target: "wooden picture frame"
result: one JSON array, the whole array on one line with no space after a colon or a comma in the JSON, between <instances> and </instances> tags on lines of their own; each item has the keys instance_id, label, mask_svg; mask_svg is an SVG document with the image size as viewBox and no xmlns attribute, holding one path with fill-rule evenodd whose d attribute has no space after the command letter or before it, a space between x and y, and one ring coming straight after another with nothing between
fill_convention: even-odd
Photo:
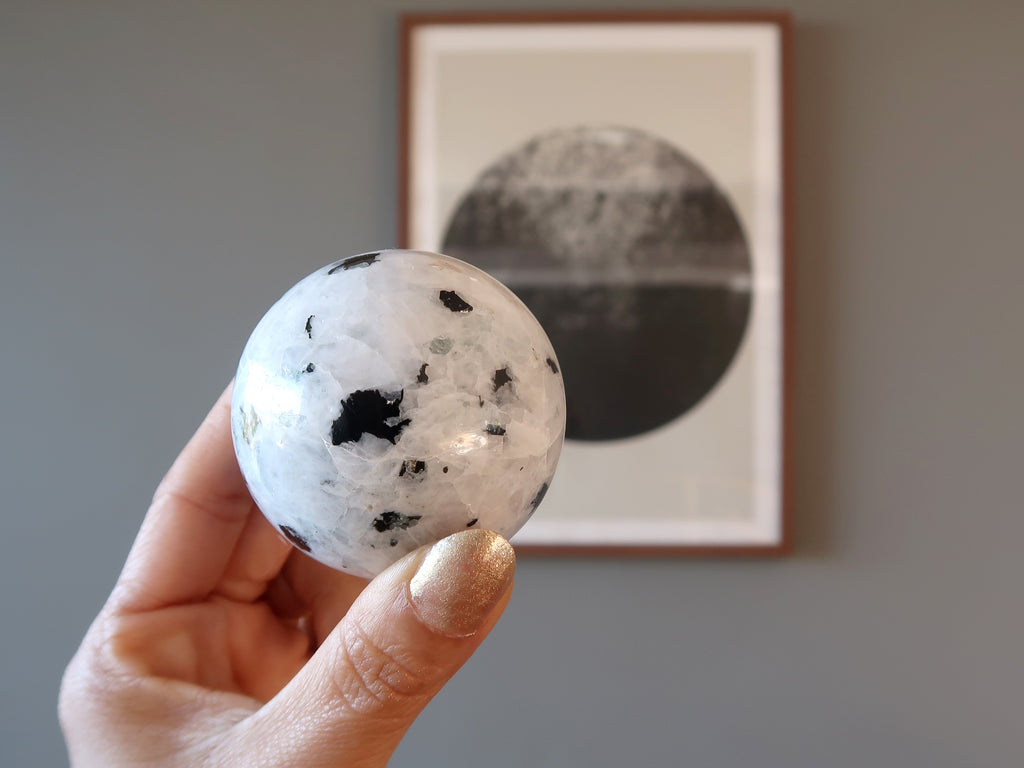
<instances>
[{"instance_id":1,"label":"wooden picture frame","mask_svg":"<svg viewBox=\"0 0 1024 768\"><path fill-rule=\"evenodd\" d=\"M781 554L788 548L788 382L791 224L789 159L790 21L786 13L595 13L406 15L401 22L399 245L444 252L490 271L520 295L549 331L565 375L570 424L558 474L540 510L513 540L528 551L568 553Z\"/></svg>"}]
</instances>

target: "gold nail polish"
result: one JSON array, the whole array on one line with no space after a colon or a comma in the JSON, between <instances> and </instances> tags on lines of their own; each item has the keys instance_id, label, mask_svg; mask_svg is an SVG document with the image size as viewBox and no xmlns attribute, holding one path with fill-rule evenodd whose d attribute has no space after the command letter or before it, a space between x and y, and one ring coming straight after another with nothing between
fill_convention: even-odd
<instances>
[{"instance_id":1,"label":"gold nail polish","mask_svg":"<svg viewBox=\"0 0 1024 768\"><path fill-rule=\"evenodd\" d=\"M472 530L454 534L434 544L427 553L409 584L410 600L421 621L436 632L451 637L467 637L475 634L483 620L508 589L515 571L515 556L513 548L504 538L490 531Z\"/></svg>"}]
</instances>

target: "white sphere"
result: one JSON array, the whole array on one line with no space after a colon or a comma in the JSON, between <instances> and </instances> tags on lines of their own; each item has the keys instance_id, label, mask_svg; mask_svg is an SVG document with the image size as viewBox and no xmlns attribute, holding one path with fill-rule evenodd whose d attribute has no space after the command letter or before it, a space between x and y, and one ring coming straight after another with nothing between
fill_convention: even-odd
<instances>
[{"instance_id":1,"label":"white sphere","mask_svg":"<svg viewBox=\"0 0 1024 768\"><path fill-rule=\"evenodd\" d=\"M511 291L481 270L450 257L422 251L391 250L354 256L316 271L289 290L259 322L245 347L236 374L232 404L232 433L238 462L253 497L265 516L296 546L330 567L370 578L409 551L460 530L477 526L511 537L534 512L552 481L565 432L564 387L554 351L538 321Z\"/></svg>"}]
</instances>

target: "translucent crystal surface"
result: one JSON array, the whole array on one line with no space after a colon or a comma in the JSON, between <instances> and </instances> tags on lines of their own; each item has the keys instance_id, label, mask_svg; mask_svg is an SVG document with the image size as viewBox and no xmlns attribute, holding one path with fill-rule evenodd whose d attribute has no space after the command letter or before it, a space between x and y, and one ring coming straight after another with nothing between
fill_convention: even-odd
<instances>
[{"instance_id":1,"label":"translucent crystal surface","mask_svg":"<svg viewBox=\"0 0 1024 768\"><path fill-rule=\"evenodd\" d=\"M565 400L559 365L544 330L514 294L484 272L455 259L429 252L392 250L354 256L317 271L294 286L264 316L249 339L238 366L232 405L232 431L237 459L253 497L267 518L297 547L333 568L369 578L412 549L468 527L482 527L511 537L535 511L553 478L565 430Z\"/></svg>"}]
</instances>

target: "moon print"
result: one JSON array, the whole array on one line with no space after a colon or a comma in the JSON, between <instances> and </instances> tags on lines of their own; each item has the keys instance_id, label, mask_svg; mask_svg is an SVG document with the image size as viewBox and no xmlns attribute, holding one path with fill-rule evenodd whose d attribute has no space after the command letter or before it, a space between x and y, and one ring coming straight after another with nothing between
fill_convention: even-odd
<instances>
[{"instance_id":1,"label":"moon print","mask_svg":"<svg viewBox=\"0 0 1024 768\"><path fill-rule=\"evenodd\" d=\"M741 224L729 200L697 162L666 141L635 129L615 127L573 127L536 136L485 169L457 204L444 236L442 251L487 270L514 290L545 327L562 366L568 401L567 438L595 441L631 437L667 424L691 410L721 381L741 343L751 310L751 258Z\"/></svg>"}]
</instances>

